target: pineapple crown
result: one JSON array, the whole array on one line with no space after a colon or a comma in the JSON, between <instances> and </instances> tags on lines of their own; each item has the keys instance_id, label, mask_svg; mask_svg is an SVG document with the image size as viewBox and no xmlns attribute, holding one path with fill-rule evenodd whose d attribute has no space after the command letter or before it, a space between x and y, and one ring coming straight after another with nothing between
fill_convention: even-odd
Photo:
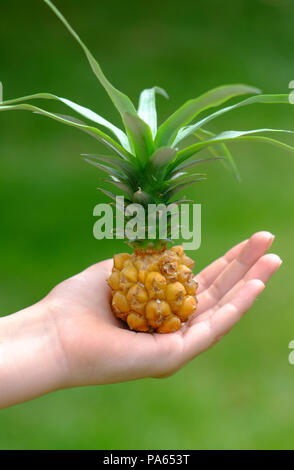
<instances>
[{"instance_id":1,"label":"pineapple crown","mask_svg":"<svg viewBox=\"0 0 294 470\"><path fill-rule=\"evenodd\" d=\"M40 93L0 103L0 111L19 110L26 110L43 115L62 123L76 128L91 135L111 151L111 155L83 155L89 163L97 167L108 175L108 182L124 193L126 205L135 202L144 205L151 203L178 203L182 200L173 200L174 196L183 189L205 179L205 175L198 173L190 173L190 168L207 161L221 159L224 164L232 169L236 177L240 178L235 162L226 144L234 141L251 140L261 141L280 146L294 152L294 147L265 135L267 133L293 133L293 131L277 129L258 129L246 131L226 131L216 134L206 129L206 125L215 118L241 107L256 103L289 103L288 94L262 94L257 88L243 84L233 84L217 87L193 99L187 101L160 125L157 124L156 94L169 98L167 94L162 88L156 86L142 91L139 98L138 110L136 109L130 98L113 86L105 76L99 64L81 39L65 18L50 0L43 0L57 16L81 47L94 73L108 94L121 117L124 131L93 111L64 98L48 93ZM88 121L95 123L98 127L81 121L76 118L53 113L24 102L34 99L49 99L61 102ZM253 96L232 105L221 108L199 119L200 114L213 108L219 107L231 99L245 94L252 94ZM210 153L209 157L199 158L198 153L205 148ZM100 188L104 194L115 200L116 194ZM189 136L189 144L184 145ZM109 131L104 132L101 127Z\"/></svg>"}]
</instances>

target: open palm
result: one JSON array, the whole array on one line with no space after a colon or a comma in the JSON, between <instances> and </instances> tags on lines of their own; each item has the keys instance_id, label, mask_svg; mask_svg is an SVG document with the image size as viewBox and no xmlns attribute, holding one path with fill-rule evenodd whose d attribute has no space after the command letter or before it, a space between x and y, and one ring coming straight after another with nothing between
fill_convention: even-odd
<instances>
[{"instance_id":1,"label":"open palm","mask_svg":"<svg viewBox=\"0 0 294 470\"><path fill-rule=\"evenodd\" d=\"M163 335L140 333L128 330L122 322L113 316L110 306L110 291L106 281L112 267L112 260L104 261L92 266L75 276L61 283L50 292L44 301L49 302L52 318L56 326L57 337L60 344L67 371L66 385L71 386L80 385L113 383L147 377L164 377L170 375L221 339L241 318L264 288L265 284L279 267L281 263L280 257L273 254L265 254L273 242L274 236L267 232L258 232L249 239L240 243L195 276L199 284L198 297L199 304L196 314L177 332Z\"/></svg>"}]
</instances>

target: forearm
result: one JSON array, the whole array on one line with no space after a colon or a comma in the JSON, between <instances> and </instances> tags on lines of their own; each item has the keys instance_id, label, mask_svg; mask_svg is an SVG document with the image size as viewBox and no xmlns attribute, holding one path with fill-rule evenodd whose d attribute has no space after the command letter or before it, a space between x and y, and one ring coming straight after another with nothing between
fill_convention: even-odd
<instances>
[{"instance_id":1,"label":"forearm","mask_svg":"<svg viewBox=\"0 0 294 470\"><path fill-rule=\"evenodd\" d=\"M39 396L62 387L64 366L56 332L45 302L40 302L32 306L9 316L0 318L0 408L7 407Z\"/></svg>"}]
</instances>

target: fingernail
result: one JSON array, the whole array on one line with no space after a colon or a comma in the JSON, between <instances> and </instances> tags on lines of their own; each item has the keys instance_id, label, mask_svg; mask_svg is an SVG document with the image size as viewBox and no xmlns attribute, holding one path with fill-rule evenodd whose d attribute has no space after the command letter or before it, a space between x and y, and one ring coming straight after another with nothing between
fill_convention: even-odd
<instances>
[{"instance_id":1,"label":"fingernail","mask_svg":"<svg viewBox=\"0 0 294 470\"><path fill-rule=\"evenodd\" d=\"M269 253L264 256L266 257L271 257L274 262L280 266L283 262L283 260L279 257L280 256L274 253Z\"/></svg>"},{"instance_id":2,"label":"fingernail","mask_svg":"<svg viewBox=\"0 0 294 470\"><path fill-rule=\"evenodd\" d=\"M275 237L275 235L268 231L262 231L258 233L262 233L264 237L265 237L269 240L273 240Z\"/></svg>"}]
</instances>

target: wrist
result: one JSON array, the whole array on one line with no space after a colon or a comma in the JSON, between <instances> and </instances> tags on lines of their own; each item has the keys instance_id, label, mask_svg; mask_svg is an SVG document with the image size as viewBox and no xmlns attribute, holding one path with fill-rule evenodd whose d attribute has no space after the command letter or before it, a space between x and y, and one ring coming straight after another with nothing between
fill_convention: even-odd
<instances>
[{"instance_id":1,"label":"wrist","mask_svg":"<svg viewBox=\"0 0 294 470\"><path fill-rule=\"evenodd\" d=\"M54 316L51 315L49 303L45 299L30 307L13 314L0 318L0 381L2 385L0 392L0 408L5 407L28 400L64 387L66 383L66 365L62 350L55 327Z\"/></svg>"}]
</instances>

